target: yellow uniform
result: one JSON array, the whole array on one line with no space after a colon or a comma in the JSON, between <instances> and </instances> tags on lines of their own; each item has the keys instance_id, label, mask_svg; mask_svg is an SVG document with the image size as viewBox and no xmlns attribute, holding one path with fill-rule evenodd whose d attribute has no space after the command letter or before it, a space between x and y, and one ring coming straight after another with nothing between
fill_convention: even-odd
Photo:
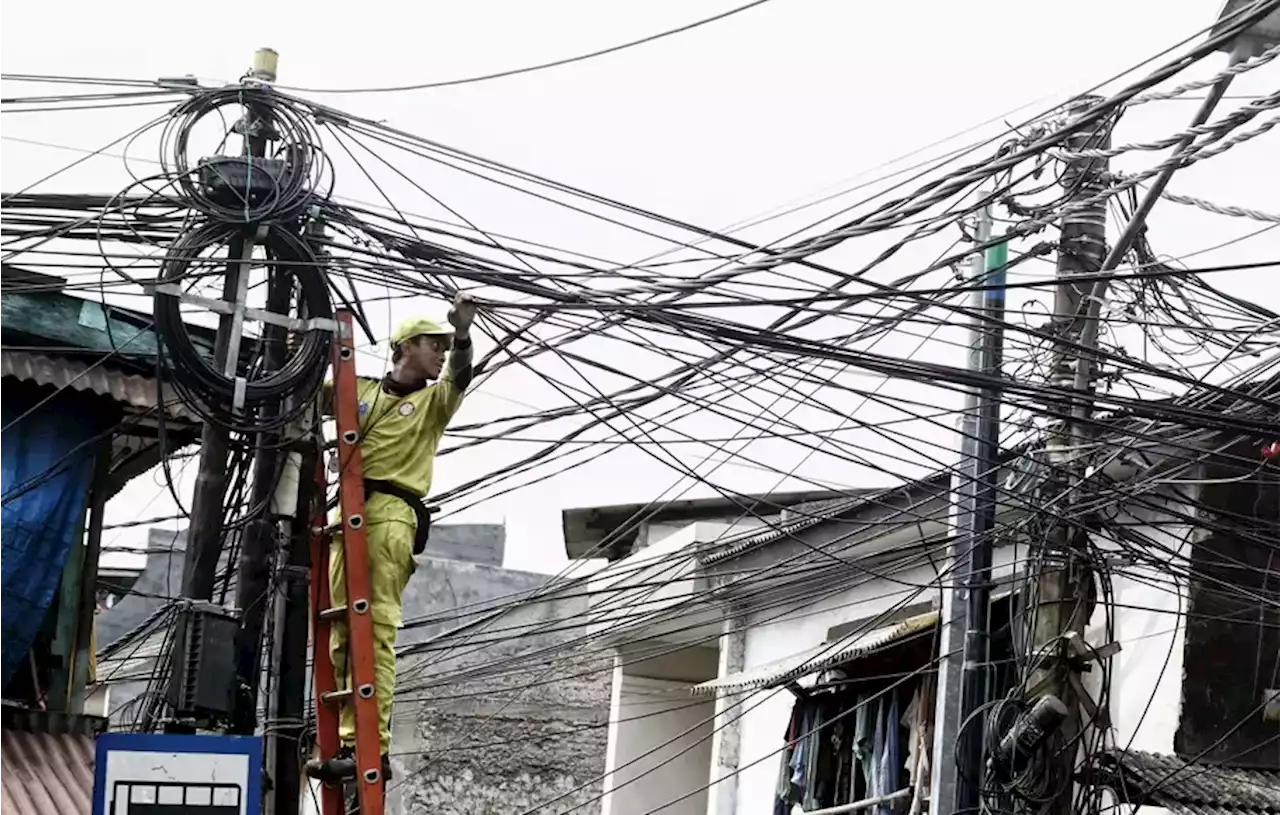
<instances>
[{"instance_id":1,"label":"yellow uniform","mask_svg":"<svg viewBox=\"0 0 1280 815\"><path fill-rule=\"evenodd\" d=\"M364 478L387 481L425 497L430 491L434 460L440 440L463 399L464 390L456 385L447 369L437 382L402 397L387 392L379 380L359 379L357 386ZM377 493L366 496L366 523L371 579L371 609L374 625L374 655L381 751L385 756L390 742L390 720L395 678L395 635L402 622L401 594L415 568L412 552L417 519L411 507L398 497ZM345 622L335 622L331 629L330 650L339 689L348 688L351 681L347 656L348 629ZM346 604L345 575L341 535L336 535L330 551L330 583L333 605ZM339 735L344 746L355 745L354 707L349 704L343 706Z\"/></svg>"}]
</instances>

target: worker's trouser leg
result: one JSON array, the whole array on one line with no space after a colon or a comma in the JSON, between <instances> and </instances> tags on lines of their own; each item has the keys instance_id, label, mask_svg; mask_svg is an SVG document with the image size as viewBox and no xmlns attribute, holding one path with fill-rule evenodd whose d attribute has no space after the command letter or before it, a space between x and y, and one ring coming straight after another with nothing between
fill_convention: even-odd
<instances>
[{"instance_id":1,"label":"worker's trouser leg","mask_svg":"<svg viewBox=\"0 0 1280 815\"><path fill-rule=\"evenodd\" d=\"M402 593L414 568L412 556L414 528L408 524L393 521L371 524L366 528L370 562L371 600L374 633L373 654L381 752L388 753L391 736L390 725L395 679L395 638L402 619ZM335 622L331 629L330 650L338 689L346 689L352 685L348 627L345 622ZM335 536L330 555L330 582L332 601L335 606L347 604L342 538ZM354 705L348 701L342 708L339 732L342 745L353 746L355 742L355 726Z\"/></svg>"}]
</instances>

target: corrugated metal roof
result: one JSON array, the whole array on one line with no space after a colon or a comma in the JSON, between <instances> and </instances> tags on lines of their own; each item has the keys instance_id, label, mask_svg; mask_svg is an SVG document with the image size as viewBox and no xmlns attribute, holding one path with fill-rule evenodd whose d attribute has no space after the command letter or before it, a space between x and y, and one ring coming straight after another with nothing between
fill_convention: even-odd
<instances>
[{"instance_id":1,"label":"corrugated metal roof","mask_svg":"<svg viewBox=\"0 0 1280 815\"><path fill-rule=\"evenodd\" d=\"M909 501L924 500L945 490L949 483L950 471L942 470L915 481L880 489L861 489L847 496L822 502L826 506L812 506L806 509L806 515L780 523L763 532L753 531L719 541L700 556L703 564L710 565L743 553L753 548L792 536L803 530L816 526L858 508L884 505L887 498L896 494L907 495ZM919 516L912 514L903 514L903 523L912 522Z\"/></svg>"},{"instance_id":2,"label":"corrugated metal roof","mask_svg":"<svg viewBox=\"0 0 1280 815\"><path fill-rule=\"evenodd\" d=\"M5 815L87 815L91 812L94 781L95 747L93 729L101 725L103 721L94 719L93 727L76 727L67 732L48 727L46 722L21 729L6 727L0 735L3 771L0 775L0 807ZM44 714L36 714L35 719L44 719ZM68 720L88 717L61 717Z\"/></svg>"},{"instance_id":3,"label":"corrugated metal roof","mask_svg":"<svg viewBox=\"0 0 1280 815\"><path fill-rule=\"evenodd\" d=\"M53 356L25 351L5 350L0 353L0 375L49 386L99 394L142 410L154 408L157 403L156 380L152 377L127 373L117 368L72 358ZM169 416L198 421L198 416L173 398L167 398Z\"/></svg>"},{"instance_id":4,"label":"corrugated metal roof","mask_svg":"<svg viewBox=\"0 0 1280 815\"><path fill-rule=\"evenodd\" d=\"M1166 808L1181 815L1213 815L1217 813L1280 813L1280 772L1237 769L1190 762L1176 756L1135 751L1121 752L1114 757L1124 770L1128 798L1135 802L1148 795L1146 803Z\"/></svg>"},{"instance_id":5,"label":"corrugated metal roof","mask_svg":"<svg viewBox=\"0 0 1280 815\"><path fill-rule=\"evenodd\" d=\"M0 776L0 801L5 815L68 815L91 812L94 780L94 740L90 737L74 735L57 735L5 730L2 737L3 772Z\"/></svg>"},{"instance_id":6,"label":"corrugated metal roof","mask_svg":"<svg viewBox=\"0 0 1280 815\"><path fill-rule=\"evenodd\" d=\"M696 695L719 693L738 693L770 687L814 673L830 666L850 661L879 648L907 638L912 635L936 626L940 618L939 612L931 611L861 634L854 634L742 672L702 683L690 689Z\"/></svg>"}]
</instances>

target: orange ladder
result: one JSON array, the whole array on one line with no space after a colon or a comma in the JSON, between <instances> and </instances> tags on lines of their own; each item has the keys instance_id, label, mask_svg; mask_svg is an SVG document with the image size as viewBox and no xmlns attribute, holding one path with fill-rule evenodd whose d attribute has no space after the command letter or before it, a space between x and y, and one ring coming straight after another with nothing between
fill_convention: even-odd
<instances>
[{"instance_id":1,"label":"orange ladder","mask_svg":"<svg viewBox=\"0 0 1280 815\"><path fill-rule=\"evenodd\" d=\"M319 495L317 517L313 524L310 603L312 617L317 740L322 759L334 755L339 748L339 719L342 704L354 704L356 731L356 786L360 815L384 815L384 795L375 680L370 570L364 514L365 506L352 315L344 310L336 314L339 332L333 346L333 411L338 431L339 497L341 521L330 528L324 515L326 488L323 460L317 472ZM348 659L351 664L351 687L338 691L329 646L331 622L345 618L348 625ZM332 535L340 528L342 536L347 598L346 606L331 607L328 563ZM322 787L321 815L342 815L344 803L343 789Z\"/></svg>"}]
</instances>

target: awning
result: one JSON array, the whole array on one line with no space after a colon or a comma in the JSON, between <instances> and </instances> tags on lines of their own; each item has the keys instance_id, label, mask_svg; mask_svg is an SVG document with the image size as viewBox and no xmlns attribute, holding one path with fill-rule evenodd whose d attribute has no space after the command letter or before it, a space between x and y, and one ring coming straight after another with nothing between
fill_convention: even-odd
<instances>
[{"instance_id":1,"label":"awning","mask_svg":"<svg viewBox=\"0 0 1280 815\"><path fill-rule=\"evenodd\" d=\"M856 633L803 651L740 673L718 678L692 687L691 692L696 695L748 692L775 686L857 658L877 649L894 643L936 626L941 618L938 611L930 611L863 633Z\"/></svg>"},{"instance_id":2,"label":"awning","mask_svg":"<svg viewBox=\"0 0 1280 815\"><path fill-rule=\"evenodd\" d=\"M139 410L149 410L156 407L158 394L155 378L127 372L99 362L90 362L52 354L42 354L23 351L4 350L0 357L0 375L60 389L70 389L98 394ZM171 389L166 395L166 410L171 417L199 423L200 417L176 398Z\"/></svg>"}]
</instances>

